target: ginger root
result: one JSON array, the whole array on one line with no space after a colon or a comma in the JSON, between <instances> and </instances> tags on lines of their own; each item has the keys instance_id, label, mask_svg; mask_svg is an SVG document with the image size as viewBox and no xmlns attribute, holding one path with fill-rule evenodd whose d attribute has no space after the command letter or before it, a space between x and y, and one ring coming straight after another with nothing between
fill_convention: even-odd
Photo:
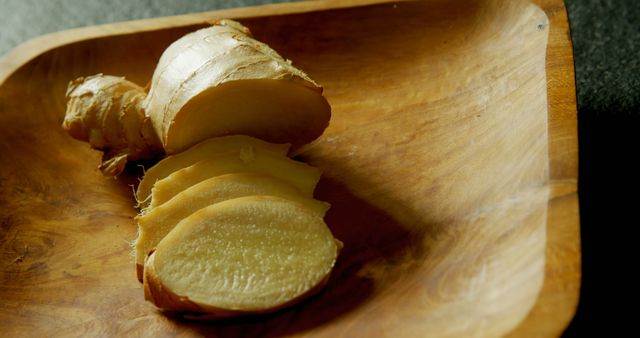
<instances>
[{"instance_id":1,"label":"ginger root","mask_svg":"<svg viewBox=\"0 0 640 338\"><path fill-rule=\"evenodd\" d=\"M148 93L141 87L120 77L108 76L100 74L71 81L67 92L68 106L63 126L73 137L89 142L91 146L105 152L101 167L103 174L112 176L122 172L127 161L155 158L163 153L170 154L178 153L205 139L219 136L239 134L252 136L272 143L291 143L293 150L318 138L329 124L330 106L322 94L322 87L268 46L252 38L248 29L235 21L221 19L212 26L186 35L169 46L162 55L154 72Z\"/></svg>"},{"instance_id":2,"label":"ginger root","mask_svg":"<svg viewBox=\"0 0 640 338\"><path fill-rule=\"evenodd\" d=\"M103 161L99 168L106 176L115 176L123 170L127 161L150 159L163 153L163 148L152 127L149 118L145 116L142 104L146 94L143 88L121 77L97 75L76 79L69 84L66 95L68 99L67 110L63 125L72 137L88 142L94 148L104 151Z\"/></svg>"}]
</instances>

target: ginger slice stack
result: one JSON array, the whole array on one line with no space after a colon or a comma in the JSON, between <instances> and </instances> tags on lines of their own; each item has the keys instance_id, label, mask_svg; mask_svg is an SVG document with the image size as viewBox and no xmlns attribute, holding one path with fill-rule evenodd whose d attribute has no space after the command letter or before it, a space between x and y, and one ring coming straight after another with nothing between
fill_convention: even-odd
<instances>
[{"instance_id":1,"label":"ginger slice stack","mask_svg":"<svg viewBox=\"0 0 640 338\"><path fill-rule=\"evenodd\" d=\"M136 269L138 278L142 280L146 298L161 309L203 314L208 318L222 318L249 313L270 312L295 303L318 290L324 285L335 262L341 245L333 236L322 219L330 204L313 199L313 191L320 177L318 169L276 153L254 147L256 141L252 140L232 151L218 150L202 151L204 159L184 168L169 163L180 159L174 156L160 161L157 166L177 169L156 182L151 188L151 202L138 217L139 235L135 243ZM223 138L213 138L205 142L225 142ZM194 149L206 149L198 144Z\"/></svg>"}]
</instances>

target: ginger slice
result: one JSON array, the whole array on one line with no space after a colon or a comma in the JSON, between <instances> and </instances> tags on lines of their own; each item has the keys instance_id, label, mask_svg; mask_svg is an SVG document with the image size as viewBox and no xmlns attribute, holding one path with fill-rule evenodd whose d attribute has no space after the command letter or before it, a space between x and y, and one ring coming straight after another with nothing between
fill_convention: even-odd
<instances>
[{"instance_id":1,"label":"ginger slice","mask_svg":"<svg viewBox=\"0 0 640 338\"><path fill-rule=\"evenodd\" d=\"M273 176L291 184L301 191L306 196L311 197L321 175L321 171L319 169L286 157L257 149L243 149L239 152L233 152L220 154L198 162L188 167L178 170L156 183L152 189L152 197L148 208L143 210L143 214L164 203L182 191L206 179L224 174L246 172L260 173Z\"/></svg>"},{"instance_id":2,"label":"ginger slice","mask_svg":"<svg viewBox=\"0 0 640 338\"><path fill-rule=\"evenodd\" d=\"M289 183L266 175L254 173L234 173L213 177L198 183L188 188L161 205L138 217L138 237L135 243L135 254L138 277L142 282L142 273L144 260L150 251L183 219L202 208L223 201L244 196L259 195L278 196L299 203L313 214L323 218L330 205L326 203L307 197Z\"/></svg>"},{"instance_id":3,"label":"ginger slice","mask_svg":"<svg viewBox=\"0 0 640 338\"><path fill-rule=\"evenodd\" d=\"M248 313L259 313L270 312L295 303L321 289L335 264L340 246L322 219L298 203L272 196L248 196L225 201L203 208L181 221L157 246L156 250L149 255L144 268L144 297L162 309L203 313L215 318L222 318Z\"/></svg>"},{"instance_id":4,"label":"ginger slice","mask_svg":"<svg viewBox=\"0 0 640 338\"><path fill-rule=\"evenodd\" d=\"M286 155L289 150L290 144L279 144L269 143L249 136L241 135L232 135L212 138L197 144L183 152L169 156L165 158L147 170L136 191L136 197L140 207L146 207L149 203L149 199L153 185L158 181L168 176L173 172L191 165L199 161L216 155L224 152L235 151L239 151L244 148L254 148L259 149L277 154Z\"/></svg>"}]
</instances>

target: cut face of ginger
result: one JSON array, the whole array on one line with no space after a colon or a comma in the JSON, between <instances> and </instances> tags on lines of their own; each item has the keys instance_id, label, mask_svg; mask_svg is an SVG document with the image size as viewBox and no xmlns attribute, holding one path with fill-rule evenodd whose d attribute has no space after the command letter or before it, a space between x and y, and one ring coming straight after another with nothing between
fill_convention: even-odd
<instances>
[{"instance_id":1,"label":"cut face of ginger","mask_svg":"<svg viewBox=\"0 0 640 338\"><path fill-rule=\"evenodd\" d=\"M267 175L252 173L237 173L218 176L207 179L188 188L161 205L138 217L138 237L135 243L136 266L139 280L142 280L142 273L144 260L150 251L183 219L200 209L216 203L235 198L254 195L278 196L296 202L313 214L322 218L325 214L329 207L328 203L319 201L306 196L293 186L286 182Z\"/></svg>"},{"instance_id":2,"label":"cut face of ginger","mask_svg":"<svg viewBox=\"0 0 640 338\"><path fill-rule=\"evenodd\" d=\"M144 285L145 297L161 309L205 313L213 317L226 317L248 313L270 312L295 303L319 290L326 282L338 255L339 245L322 219L298 203L276 197L250 196L220 202L199 210L183 220L158 244L156 249L146 261L144 271Z\"/></svg>"},{"instance_id":3,"label":"cut face of ginger","mask_svg":"<svg viewBox=\"0 0 640 338\"><path fill-rule=\"evenodd\" d=\"M281 80L253 79L227 82L203 91L188 101L174 117L171 124L164 131L165 149L169 154L181 151L195 142L211 137L233 133L250 135L270 142L281 143L292 142L295 149L316 139L327 128L330 117L330 108L325 98L317 91L296 81Z\"/></svg>"},{"instance_id":4,"label":"cut face of ginger","mask_svg":"<svg viewBox=\"0 0 640 338\"><path fill-rule=\"evenodd\" d=\"M291 184L299 190L306 196L311 197L321 175L321 171L319 169L291 159L287 157L258 149L244 149L239 152L232 152L220 154L198 162L188 167L178 170L155 184L152 190L152 196L150 204L145 213L154 208L164 203L185 189L209 178L225 174L246 172L259 173L275 177Z\"/></svg>"},{"instance_id":5,"label":"cut face of ginger","mask_svg":"<svg viewBox=\"0 0 640 338\"><path fill-rule=\"evenodd\" d=\"M172 173L178 170L189 166L201 160L209 158L224 152L235 151L239 151L244 148L249 150L253 148L282 155L286 155L289 150L289 144L279 144L269 143L259 139L243 135L232 135L213 138L207 140L199 143L183 152L169 156L165 158L146 171L144 176L137 189L136 194L140 207L146 207L149 203L152 187L158 181L168 176Z\"/></svg>"}]
</instances>

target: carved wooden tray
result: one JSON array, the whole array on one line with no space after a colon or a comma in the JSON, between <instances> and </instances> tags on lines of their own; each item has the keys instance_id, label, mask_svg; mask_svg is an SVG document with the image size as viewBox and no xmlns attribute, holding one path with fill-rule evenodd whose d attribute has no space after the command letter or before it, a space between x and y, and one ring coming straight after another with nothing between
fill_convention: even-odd
<instances>
[{"instance_id":1,"label":"carved wooden tray","mask_svg":"<svg viewBox=\"0 0 640 338\"><path fill-rule=\"evenodd\" d=\"M92 27L43 36L14 49L0 61L0 315L0 336L217 336L428 337L558 336L573 315L579 294L580 254L577 185L577 139L572 57L565 10L561 0L504 0L448 1L432 0L419 2L339 1L296 3L229 10ZM162 50L178 37L220 17L236 18L325 87L326 95L333 107L333 119L322 139L300 157L325 170L316 196L333 204L326 220L337 238L346 244L325 292L293 308L272 315L197 324L165 316L144 300L129 251L136 232L131 184L137 179L133 171L117 180L103 178L96 168L101 155L67 136L61 128L67 82L78 76L101 72L123 76L142 84L147 82Z\"/></svg>"}]
</instances>

